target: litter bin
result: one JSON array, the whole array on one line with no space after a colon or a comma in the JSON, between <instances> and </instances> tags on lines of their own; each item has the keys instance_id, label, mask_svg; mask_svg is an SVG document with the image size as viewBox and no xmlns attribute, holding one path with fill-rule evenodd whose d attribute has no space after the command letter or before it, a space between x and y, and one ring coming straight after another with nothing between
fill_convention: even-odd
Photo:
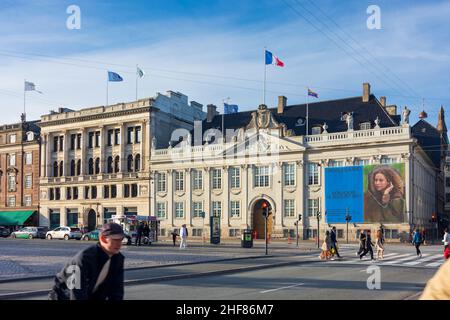
<instances>
[{"instance_id":1,"label":"litter bin","mask_svg":"<svg viewBox=\"0 0 450 320\"><path fill-rule=\"evenodd\" d=\"M241 237L241 247L246 248L251 248L253 247L253 243L252 230L243 230Z\"/></svg>"}]
</instances>

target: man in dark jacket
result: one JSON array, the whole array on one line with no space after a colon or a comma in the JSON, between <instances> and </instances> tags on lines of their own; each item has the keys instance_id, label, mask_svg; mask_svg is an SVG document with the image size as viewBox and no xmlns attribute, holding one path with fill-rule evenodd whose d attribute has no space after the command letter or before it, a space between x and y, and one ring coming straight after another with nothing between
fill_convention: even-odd
<instances>
[{"instance_id":1,"label":"man in dark jacket","mask_svg":"<svg viewBox=\"0 0 450 320\"><path fill-rule=\"evenodd\" d=\"M141 241L143 234L144 230L144 226L142 221L137 228L137 233L135 243L136 246L140 246L141 245Z\"/></svg>"},{"instance_id":2,"label":"man in dark jacket","mask_svg":"<svg viewBox=\"0 0 450 320\"><path fill-rule=\"evenodd\" d=\"M360 247L357 253L357 257L358 256L364 251L365 247L366 239L366 235L364 230L361 230L359 239L360 241Z\"/></svg>"},{"instance_id":3,"label":"man in dark jacket","mask_svg":"<svg viewBox=\"0 0 450 320\"><path fill-rule=\"evenodd\" d=\"M49 295L49 300L123 300L124 294L124 257L120 252L121 247L124 234L122 227L115 223L109 223L104 225L99 237L99 243L82 250L55 276L54 285Z\"/></svg>"},{"instance_id":4,"label":"man in dark jacket","mask_svg":"<svg viewBox=\"0 0 450 320\"><path fill-rule=\"evenodd\" d=\"M372 247L374 244L372 243L371 236L371 231L369 230L368 229L365 244L364 251L360 256L360 260L369 252L370 252L371 258L371 260L375 260L373 255L373 251Z\"/></svg>"},{"instance_id":5,"label":"man in dark jacket","mask_svg":"<svg viewBox=\"0 0 450 320\"><path fill-rule=\"evenodd\" d=\"M336 227L334 227L331 229L330 236L331 244L331 248L334 249L335 252L338 258L342 258L341 257L339 254L337 247L337 240L336 231Z\"/></svg>"}]
</instances>

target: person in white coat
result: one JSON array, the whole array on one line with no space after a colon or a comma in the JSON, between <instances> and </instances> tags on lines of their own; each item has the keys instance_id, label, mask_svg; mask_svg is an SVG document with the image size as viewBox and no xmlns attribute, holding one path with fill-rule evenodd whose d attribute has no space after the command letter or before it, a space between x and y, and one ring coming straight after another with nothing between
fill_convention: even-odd
<instances>
[{"instance_id":1,"label":"person in white coat","mask_svg":"<svg viewBox=\"0 0 450 320\"><path fill-rule=\"evenodd\" d=\"M186 248L187 244L187 236L188 234L187 229L185 224L183 224L181 229L180 230L181 243L180 244L180 249Z\"/></svg>"}]
</instances>

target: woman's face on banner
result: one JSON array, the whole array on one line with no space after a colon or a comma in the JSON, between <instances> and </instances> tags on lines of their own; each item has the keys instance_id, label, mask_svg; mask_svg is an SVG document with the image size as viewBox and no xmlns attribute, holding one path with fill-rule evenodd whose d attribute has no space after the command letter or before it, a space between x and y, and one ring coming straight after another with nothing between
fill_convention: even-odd
<instances>
[{"instance_id":1,"label":"woman's face on banner","mask_svg":"<svg viewBox=\"0 0 450 320\"><path fill-rule=\"evenodd\" d=\"M377 173L374 178L374 185L377 191L382 191L387 188L389 183L385 176L381 173Z\"/></svg>"}]
</instances>

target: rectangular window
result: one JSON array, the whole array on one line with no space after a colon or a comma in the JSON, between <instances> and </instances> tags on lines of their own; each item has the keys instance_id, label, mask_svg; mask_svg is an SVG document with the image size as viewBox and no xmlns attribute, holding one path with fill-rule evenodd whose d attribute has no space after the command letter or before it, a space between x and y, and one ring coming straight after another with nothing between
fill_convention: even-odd
<instances>
[{"instance_id":1,"label":"rectangular window","mask_svg":"<svg viewBox=\"0 0 450 320\"><path fill-rule=\"evenodd\" d=\"M200 218L203 211L203 203L201 202L193 202L193 217L196 218Z\"/></svg>"},{"instance_id":2,"label":"rectangular window","mask_svg":"<svg viewBox=\"0 0 450 320\"><path fill-rule=\"evenodd\" d=\"M365 123L361 123L360 126L360 130L370 130L371 128L371 123L369 122L363 122Z\"/></svg>"},{"instance_id":3,"label":"rectangular window","mask_svg":"<svg viewBox=\"0 0 450 320\"><path fill-rule=\"evenodd\" d=\"M322 127L316 126L314 127L312 127L311 130L311 134L314 135L318 135L322 133Z\"/></svg>"},{"instance_id":4,"label":"rectangular window","mask_svg":"<svg viewBox=\"0 0 450 320\"><path fill-rule=\"evenodd\" d=\"M78 199L78 187L73 187L73 199L76 200Z\"/></svg>"},{"instance_id":5,"label":"rectangular window","mask_svg":"<svg viewBox=\"0 0 450 320\"><path fill-rule=\"evenodd\" d=\"M203 188L203 174L201 170L194 170L192 171L193 183L193 189L196 190L202 190Z\"/></svg>"},{"instance_id":6,"label":"rectangular window","mask_svg":"<svg viewBox=\"0 0 450 320\"><path fill-rule=\"evenodd\" d=\"M221 189L222 187L222 173L221 169L212 169L213 189Z\"/></svg>"},{"instance_id":7,"label":"rectangular window","mask_svg":"<svg viewBox=\"0 0 450 320\"><path fill-rule=\"evenodd\" d=\"M106 186L105 184L103 192L104 194L104 198L107 199L110 197L110 191L109 193L110 189L110 188L107 184Z\"/></svg>"},{"instance_id":8,"label":"rectangular window","mask_svg":"<svg viewBox=\"0 0 450 320\"><path fill-rule=\"evenodd\" d=\"M115 138L114 144L116 145L120 145L121 141L120 140L120 129L118 128L119 129L115 129L114 132L114 140Z\"/></svg>"},{"instance_id":9,"label":"rectangular window","mask_svg":"<svg viewBox=\"0 0 450 320\"><path fill-rule=\"evenodd\" d=\"M27 189L31 189L32 187L32 175L26 175L25 178L25 188Z\"/></svg>"},{"instance_id":10,"label":"rectangular window","mask_svg":"<svg viewBox=\"0 0 450 320\"><path fill-rule=\"evenodd\" d=\"M139 126L135 128L135 143L141 143L141 138L142 140L141 133L141 127Z\"/></svg>"},{"instance_id":11,"label":"rectangular window","mask_svg":"<svg viewBox=\"0 0 450 320\"><path fill-rule=\"evenodd\" d=\"M343 167L344 165L344 161L340 160L330 160L328 166L331 167Z\"/></svg>"},{"instance_id":12,"label":"rectangular window","mask_svg":"<svg viewBox=\"0 0 450 320\"><path fill-rule=\"evenodd\" d=\"M370 164L370 160L368 159L361 159L357 160L357 165L360 166L365 166Z\"/></svg>"},{"instance_id":13,"label":"rectangular window","mask_svg":"<svg viewBox=\"0 0 450 320\"><path fill-rule=\"evenodd\" d=\"M157 205L156 212L157 210L157 218L162 219L166 219L166 203L164 202L159 202L155 205Z\"/></svg>"},{"instance_id":14,"label":"rectangular window","mask_svg":"<svg viewBox=\"0 0 450 320\"><path fill-rule=\"evenodd\" d=\"M260 167L255 167L254 172L254 179L255 179L254 183L255 187L268 187L269 185L269 166L264 166Z\"/></svg>"},{"instance_id":15,"label":"rectangular window","mask_svg":"<svg viewBox=\"0 0 450 320\"><path fill-rule=\"evenodd\" d=\"M293 199L285 199L284 202L284 217L295 217L295 204Z\"/></svg>"},{"instance_id":16,"label":"rectangular window","mask_svg":"<svg viewBox=\"0 0 450 320\"><path fill-rule=\"evenodd\" d=\"M240 168L236 167L232 167L230 170L230 176L231 188L240 188Z\"/></svg>"},{"instance_id":17,"label":"rectangular window","mask_svg":"<svg viewBox=\"0 0 450 320\"><path fill-rule=\"evenodd\" d=\"M138 185L136 184L132 184L131 187L131 197L137 197L138 195Z\"/></svg>"},{"instance_id":18,"label":"rectangular window","mask_svg":"<svg viewBox=\"0 0 450 320\"><path fill-rule=\"evenodd\" d=\"M15 191L16 189L16 179L14 174L9 174L8 177L8 191L11 192Z\"/></svg>"},{"instance_id":19,"label":"rectangular window","mask_svg":"<svg viewBox=\"0 0 450 320\"><path fill-rule=\"evenodd\" d=\"M71 188L69 187L67 187L66 190L66 198L67 200L71 200L72 196Z\"/></svg>"},{"instance_id":20,"label":"rectangular window","mask_svg":"<svg viewBox=\"0 0 450 320\"><path fill-rule=\"evenodd\" d=\"M380 161L381 164L391 164L395 163L395 159L394 158L386 157L382 157Z\"/></svg>"},{"instance_id":21,"label":"rectangular window","mask_svg":"<svg viewBox=\"0 0 450 320\"><path fill-rule=\"evenodd\" d=\"M16 164L16 155L14 154L10 154L9 157L9 166L15 166Z\"/></svg>"},{"instance_id":22,"label":"rectangular window","mask_svg":"<svg viewBox=\"0 0 450 320\"><path fill-rule=\"evenodd\" d=\"M92 186L91 189L91 199L96 199L97 197L97 188L96 186Z\"/></svg>"},{"instance_id":23,"label":"rectangular window","mask_svg":"<svg viewBox=\"0 0 450 320\"><path fill-rule=\"evenodd\" d=\"M114 130L113 129L109 129L111 130L108 130L107 139L107 146L112 146L113 138L114 134Z\"/></svg>"},{"instance_id":24,"label":"rectangular window","mask_svg":"<svg viewBox=\"0 0 450 320\"><path fill-rule=\"evenodd\" d=\"M93 148L94 140L94 132L89 132L88 135L88 147L89 149Z\"/></svg>"},{"instance_id":25,"label":"rectangular window","mask_svg":"<svg viewBox=\"0 0 450 320\"><path fill-rule=\"evenodd\" d=\"M311 217L316 217L319 210L319 199L308 199L308 216Z\"/></svg>"},{"instance_id":26,"label":"rectangular window","mask_svg":"<svg viewBox=\"0 0 450 320\"><path fill-rule=\"evenodd\" d=\"M25 197L25 206L29 207L32 206L32 196L28 195L26 196Z\"/></svg>"},{"instance_id":27,"label":"rectangular window","mask_svg":"<svg viewBox=\"0 0 450 320\"><path fill-rule=\"evenodd\" d=\"M180 171L177 171L175 174L175 182L176 186L175 191L184 191L184 172Z\"/></svg>"},{"instance_id":28,"label":"rectangular window","mask_svg":"<svg viewBox=\"0 0 450 320\"><path fill-rule=\"evenodd\" d=\"M166 192L166 173L157 173L156 177L157 179L157 192Z\"/></svg>"},{"instance_id":29,"label":"rectangular window","mask_svg":"<svg viewBox=\"0 0 450 320\"><path fill-rule=\"evenodd\" d=\"M317 163L309 163L308 166L308 184L311 185L315 185L319 184L319 173L318 169L319 167Z\"/></svg>"},{"instance_id":30,"label":"rectangular window","mask_svg":"<svg viewBox=\"0 0 450 320\"><path fill-rule=\"evenodd\" d=\"M184 218L184 202L175 202L175 218Z\"/></svg>"},{"instance_id":31,"label":"rectangular window","mask_svg":"<svg viewBox=\"0 0 450 320\"><path fill-rule=\"evenodd\" d=\"M96 131L95 134L95 147L100 147L100 131Z\"/></svg>"},{"instance_id":32,"label":"rectangular window","mask_svg":"<svg viewBox=\"0 0 450 320\"><path fill-rule=\"evenodd\" d=\"M54 193L54 189L52 188L50 188L49 191L49 200L53 201L55 197Z\"/></svg>"},{"instance_id":33,"label":"rectangular window","mask_svg":"<svg viewBox=\"0 0 450 320\"><path fill-rule=\"evenodd\" d=\"M229 229L229 237L240 237L241 235L241 230L239 229Z\"/></svg>"},{"instance_id":34,"label":"rectangular window","mask_svg":"<svg viewBox=\"0 0 450 320\"><path fill-rule=\"evenodd\" d=\"M337 229L337 238L341 238L340 239L344 238L344 230L342 229Z\"/></svg>"},{"instance_id":35,"label":"rectangular window","mask_svg":"<svg viewBox=\"0 0 450 320\"><path fill-rule=\"evenodd\" d=\"M58 137L54 137L53 140L53 151L56 152L58 151L58 143L59 139Z\"/></svg>"},{"instance_id":36,"label":"rectangular window","mask_svg":"<svg viewBox=\"0 0 450 320\"><path fill-rule=\"evenodd\" d=\"M59 151L63 151L64 149L64 136L60 136L59 139Z\"/></svg>"},{"instance_id":37,"label":"rectangular window","mask_svg":"<svg viewBox=\"0 0 450 320\"><path fill-rule=\"evenodd\" d=\"M55 200L60 200L61 198L60 188L55 188Z\"/></svg>"},{"instance_id":38,"label":"rectangular window","mask_svg":"<svg viewBox=\"0 0 450 320\"><path fill-rule=\"evenodd\" d=\"M32 154L33 153L29 152L25 154L25 164L28 165L32 165Z\"/></svg>"},{"instance_id":39,"label":"rectangular window","mask_svg":"<svg viewBox=\"0 0 450 320\"><path fill-rule=\"evenodd\" d=\"M202 235L202 229L195 228L193 229L192 230L192 236L195 237L201 237Z\"/></svg>"},{"instance_id":40,"label":"rectangular window","mask_svg":"<svg viewBox=\"0 0 450 320\"><path fill-rule=\"evenodd\" d=\"M10 196L9 198L8 196L8 207L15 207L16 204L16 200L14 196Z\"/></svg>"},{"instance_id":41,"label":"rectangular window","mask_svg":"<svg viewBox=\"0 0 450 320\"><path fill-rule=\"evenodd\" d=\"M9 137L9 143L11 144L16 143L16 134L11 134Z\"/></svg>"},{"instance_id":42,"label":"rectangular window","mask_svg":"<svg viewBox=\"0 0 450 320\"><path fill-rule=\"evenodd\" d=\"M130 197L130 186L129 184L125 184L124 187L124 197L126 198Z\"/></svg>"},{"instance_id":43,"label":"rectangular window","mask_svg":"<svg viewBox=\"0 0 450 320\"><path fill-rule=\"evenodd\" d=\"M80 150L81 148L81 142L82 134L80 133L78 134L77 135L77 142L76 146L77 150Z\"/></svg>"},{"instance_id":44,"label":"rectangular window","mask_svg":"<svg viewBox=\"0 0 450 320\"><path fill-rule=\"evenodd\" d=\"M77 138L76 134L71 134L70 145L70 150L75 150L76 144L76 136Z\"/></svg>"},{"instance_id":45,"label":"rectangular window","mask_svg":"<svg viewBox=\"0 0 450 320\"><path fill-rule=\"evenodd\" d=\"M132 127L128 127L127 130L127 144L132 144L134 139L134 128Z\"/></svg>"},{"instance_id":46,"label":"rectangular window","mask_svg":"<svg viewBox=\"0 0 450 320\"><path fill-rule=\"evenodd\" d=\"M230 202L231 212L231 218L240 218L240 202L238 201L232 201Z\"/></svg>"},{"instance_id":47,"label":"rectangular window","mask_svg":"<svg viewBox=\"0 0 450 320\"><path fill-rule=\"evenodd\" d=\"M287 186L295 186L295 164L291 163L292 164L288 164L284 165L284 185Z\"/></svg>"},{"instance_id":48,"label":"rectangular window","mask_svg":"<svg viewBox=\"0 0 450 320\"><path fill-rule=\"evenodd\" d=\"M213 216L215 216L220 217L222 213L222 202L218 201L214 201L212 202L213 208Z\"/></svg>"},{"instance_id":49,"label":"rectangular window","mask_svg":"<svg viewBox=\"0 0 450 320\"><path fill-rule=\"evenodd\" d=\"M87 186L85 186L84 193L84 199L89 199L89 187Z\"/></svg>"},{"instance_id":50,"label":"rectangular window","mask_svg":"<svg viewBox=\"0 0 450 320\"><path fill-rule=\"evenodd\" d=\"M116 198L117 196L117 187L116 185L112 185L111 188L111 198Z\"/></svg>"}]
</instances>

